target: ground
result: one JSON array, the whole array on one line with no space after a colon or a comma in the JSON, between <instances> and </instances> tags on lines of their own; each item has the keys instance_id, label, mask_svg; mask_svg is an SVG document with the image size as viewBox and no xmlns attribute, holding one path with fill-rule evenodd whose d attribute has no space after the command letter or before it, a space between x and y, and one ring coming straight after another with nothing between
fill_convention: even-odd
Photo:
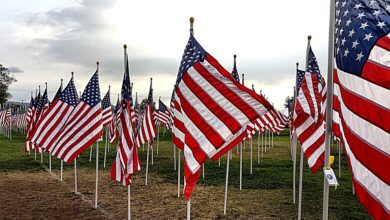
<instances>
[{"instance_id":1,"label":"ground","mask_svg":"<svg viewBox=\"0 0 390 220\"><path fill-rule=\"evenodd\" d=\"M127 219L127 188L121 186L116 182L109 180L111 164L115 154L113 144L108 155L106 168L103 168L103 160L104 146L100 143L99 154L99 209L93 209L95 188L95 150L91 162L89 162L89 148L78 158L78 196L74 192L74 181L73 164L64 164L64 181L60 183L60 161L52 157L52 173L48 169L48 154L45 154L43 164L40 163L40 154L35 161L33 152L30 156L22 150L24 135L14 134L13 139L9 141L0 135L0 219ZM221 157L221 167L218 161L208 160L205 165L205 179L201 176L191 198L191 215L193 219L297 219L297 204L292 203L292 164L288 139L288 135L275 136L274 147L266 151L257 163L257 136L253 142L253 174L249 175L250 163L250 144L246 141L243 164L243 184L241 192L239 188L239 156L236 149L232 149L233 155L230 168L227 215L223 215L223 209L226 163L226 157ZM168 134L161 133L162 140L159 145L159 155L154 149L154 164L149 167L148 185L145 186L146 149L140 148L140 157L143 163L141 172L135 175L131 191L131 210L133 219L184 219L186 215L186 204L182 194L178 199L177 188L177 171L173 171L173 149ZM346 163L344 154L342 154L341 178L338 178L340 185L337 189L330 188L329 219L370 219L369 215L359 202L357 197L352 194L351 175ZM323 176L321 172L312 175L304 160L302 219L322 219ZM337 151L335 147L331 151L336 157L333 167L338 173L338 162ZM296 185L298 190L298 168Z\"/></svg>"}]
</instances>

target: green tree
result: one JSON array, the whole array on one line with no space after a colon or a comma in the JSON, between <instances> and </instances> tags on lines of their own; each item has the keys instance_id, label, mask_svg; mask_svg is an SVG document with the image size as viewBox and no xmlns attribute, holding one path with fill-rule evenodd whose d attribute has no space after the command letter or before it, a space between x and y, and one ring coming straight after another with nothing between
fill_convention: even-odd
<instances>
[{"instance_id":1,"label":"green tree","mask_svg":"<svg viewBox=\"0 0 390 220\"><path fill-rule=\"evenodd\" d=\"M12 96L8 91L9 86L14 82L16 82L16 79L12 76L10 74L8 68L4 67L1 63L0 65L0 104L4 104L8 99L12 97Z\"/></svg>"},{"instance_id":2,"label":"green tree","mask_svg":"<svg viewBox=\"0 0 390 220\"><path fill-rule=\"evenodd\" d=\"M288 97L290 96L286 97L284 105L285 108L290 109L292 108L290 107L292 107L294 102L294 98L292 97Z\"/></svg>"}]
</instances>

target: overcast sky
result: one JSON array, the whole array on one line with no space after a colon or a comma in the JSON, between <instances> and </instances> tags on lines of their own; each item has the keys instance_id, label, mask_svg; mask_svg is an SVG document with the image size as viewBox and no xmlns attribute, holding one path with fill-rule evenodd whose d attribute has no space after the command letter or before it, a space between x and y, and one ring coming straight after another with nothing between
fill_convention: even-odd
<instances>
[{"instance_id":1,"label":"overcast sky","mask_svg":"<svg viewBox=\"0 0 390 220\"><path fill-rule=\"evenodd\" d=\"M114 104L120 89L123 72L123 43L127 44L130 63L130 76L134 86L133 92L137 92L142 99L148 94L149 78L153 76L155 100L160 95L165 102L169 100L183 51L189 37L189 16L195 16L194 31L197 39L207 52L217 59L228 71L232 70L233 54L237 54L237 67L240 74L245 73L245 83L249 88L253 83L257 91L262 90L269 99L278 109L282 109L285 97L292 94L295 77L295 63L300 62L303 69L308 34L313 35L312 48L318 59L322 75L326 76L329 9L329 1L323 0L247 1L214 1L206 0L186 1L182 0L162 1L138 1L120 0L116 1L92 0L0 0L2 7L0 15L0 63L10 68L17 80L10 88L14 100L29 100L30 92L48 82L49 98L52 98L63 77L66 84L70 77L70 72L74 70L77 90L82 91L96 67L96 61L100 61L100 83L102 95L111 84L112 100Z\"/></svg>"}]
</instances>

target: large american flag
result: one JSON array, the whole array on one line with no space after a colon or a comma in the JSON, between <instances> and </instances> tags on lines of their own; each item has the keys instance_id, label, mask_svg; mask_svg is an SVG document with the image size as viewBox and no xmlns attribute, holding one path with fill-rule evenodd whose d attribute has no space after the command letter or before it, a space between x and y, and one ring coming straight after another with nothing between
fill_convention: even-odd
<instances>
[{"instance_id":1,"label":"large american flag","mask_svg":"<svg viewBox=\"0 0 390 220\"><path fill-rule=\"evenodd\" d=\"M151 147L152 146L153 140L156 136L157 134L157 130L153 112L153 94L152 83L152 79L151 79L149 92L148 96L147 101L145 104L144 111L144 115L140 126L137 133L137 145L140 146L148 141Z\"/></svg>"},{"instance_id":2,"label":"large american flag","mask_svg":"<svg viewBox=\"0 0 390 220\"><path fill-rule=\"evenodd\" d=\"M36 124L39 114L40 110L39 108L41 105L41 101L40 86L38 94L36 92L36 96L33 103L32 111L31 120L28 126L27 131L27 135L25 143L24 142L25 148L28 151L35 149L35 145L30 141L31 134L30 134Z\"/></svg>"},{"instance_id":3,"label":"large american flag","mask_svg":"<svg viewBox=\"0 0 390 220\"><path fill-rule=\"evenodd\" d=\"M180 131L181 135L178 139L183 141L185 161L184 171L186 179L186 183L184 194L187 200L189 199L200 174L200 169L207 158L217 159L241 141L246 136L247 126L253 123L254 120L267 113L270 106L264 106L259 97L252 91L239 83L210 55L206 52L196 40L193 35L191 35L184 52L178 74L174 94L174 124L181 122L183 126ZM178 132L174 135L178 136Z\"/></svg>"},{"instance_id":4,"label":"large american flag","mask_svg":"<svg viewBox=\"0 0 390 220\"><path fill-rule=\"evenodd\" d=\"M367 209L374 219L390 219L390 96L390 5L388 1L336 1L335 39L335 57L333 107L333 131L341 140L345 148L350 168L353 174L353 182L356 193L361 202Z\"/></svg>"},{"instance_id":5,"label":"large american flag","mask_svg":"<svg viewBox=\"0 0 390 220\"><path fill-rule=\"evenodd\" d=\"M110 89L109 89L106 94L103 98L102 103L102 117L103 127L105 127L109 125L112 120L112 111L110 97Z\"/></svg>"},{"instance_id":6,"label":"large american flag","mask_svg":"<svg viewBox=\"0 0 390 220\"><path fill-rule=\"evenodd\" d=\"M71 113L65 124L50 153L70 164L77 156L94 143L101 137L103 132L102 119L102 114L100 92L99 85L98 68L87 85L78 103Z\"/></svg>"},{"instance_id":7,"label":"large american flag","mask_svg":"<svg viewBox=\"0 0 390 220\"><path fill-rule=\"evenodd\" d=\"M325 126L325 112L326 90L325 82L322 76L321 76L318 64L311 47L308 48L308 62L306 71L302 78L298 77L297 94L294 110L294 127L299 141L300 141L302 149L307 159L312 172L315 173L324 164Z\"/></svg>"},{"instance_id":8,"label":"large american flag","mask_svg":"<svg viewBox=\"0 0 390 220\"><path fill-rule=\"evenodd\" d=\"M131 99L129 67L128 58L125 46L125 56L124 54L125 69L122 86L121 93L121 98L119 114L119 140L117 148L116 157L111 170L111 179L120 182L124 185L129 185L131 182L131 178L133 173L138 172L141 168L141 166L138 155L138 150L134 134L134 130L132 126L131 111Z\"/></svg>"},{"instance_id":9,"label":"large american flag","mask_svg":"<svg viewBox=\"0 0 390 220\"><path fill-rule=\"evenodd\" d=\"M34 146L33 146L31 142L27 140L28 135L32 128L32 124L34 119L33 120L35 113L36 110L35 103L36 102L31 93L31 97L29 105L27 112L26 119L26 125L27 123L26 131L27 137L26 135L26 140L24 143L24 149L25 151L29 151L33 149Z\"/></svg>"},{"instance_id":10,"label":"large american flag","mask_svg":"<svg viewBox=\"0 0 390 220\"><path fill-rule=\"evenodd\" d=\"M155 110L155 115L159 122L165 125L167 129L170 129L171 127L171 113L170 111L164 103L159 98L159 108L156 112Z\"/></svg>"},{"instance_id":11,"label":"large american flag","mask_svg":"<svg viewBox=\"0 0 390 220\"><path fill-rule=\"evenodd\" d=\"M74 108L77 104L78 100L78 96L77 91L74 84L74 80L73 75L68 84L58 97L54 98L53 102L42 117L35 127L32 132L32 136L31 141L38 146L52 152L55 142L60 134L62 129L64 125Z\"/></svg>"}]
</instances>

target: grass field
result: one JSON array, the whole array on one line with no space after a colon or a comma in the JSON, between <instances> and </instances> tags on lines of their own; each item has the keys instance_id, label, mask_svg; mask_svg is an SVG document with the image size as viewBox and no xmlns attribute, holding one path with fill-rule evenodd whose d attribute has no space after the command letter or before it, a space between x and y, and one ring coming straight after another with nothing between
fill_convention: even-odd
<instances>
[{"instance_id":1,"label":"grass field","mask_svg":"<svg viewBox=\"0 0 390 220\"><path fill-rule=\"evenodd\" d=\"M92 209L95 187L95 154L92 162L89 162L89 149L84 152L78 160L78 182L80 195L75 195L73 191L74 183L73 164L64 164L64 183L58 180L60 165L59 160L53 158L52 162L53 171L51 175L47 170L48 164L48 154L44 155L44 163L40 165L40 155L35 161L33 153L29 155L23 152L23 135L14 134L12 141L0 136L0 197L2 201L0 205L0 219L125 219L127 215L127 189L114 182L109 180L110 169L115 153L113 144L107 158L107 167L103 169L103 158L104 146L100 143L99 154L100 171L99 176L99 210ZM217 161L208 160L205 165L205 180L201 177L194 191L191 202L192 218L200 219L296 219L297 213L297 204L292 204L292 164L287 135L274 137L274 147L266 151L258 164L257 159L257 136L253 142L253 175L249 175L250 151L248 140L244 151L243 170L243 189L239 191L239 156L236 149L232 149L233 159L230 163L230 170L228 200L228 214L223 216L223 205L226 165L226 157L221 157L221 167ZM135 175L132 187L132 217L139 219L184 219L186 215L185 202L184 197L177 198L177 171L173 171L173 149L167 132L160 143L159 156L154 150L154 165L150 165L148 186L144 186L145 176L146 149L140 148L140 157L143 163L141 172ZM338 180L340 185L337 189L331 188L329 206L329 219L370 219L369 215L359 202L356 196L352 194L351 175L346 163L345 157L342 153L342 175ZM321 172L312 174L304 160L303 193L303 200L302 211L303 219L322 219L322 211L323 176ZM338 168L338 156L333 167L336 173ZM298 190L299 168L297 168L297 185ZM331 154L337 156L335 147Z\"/></svg>"}]
</instances>

